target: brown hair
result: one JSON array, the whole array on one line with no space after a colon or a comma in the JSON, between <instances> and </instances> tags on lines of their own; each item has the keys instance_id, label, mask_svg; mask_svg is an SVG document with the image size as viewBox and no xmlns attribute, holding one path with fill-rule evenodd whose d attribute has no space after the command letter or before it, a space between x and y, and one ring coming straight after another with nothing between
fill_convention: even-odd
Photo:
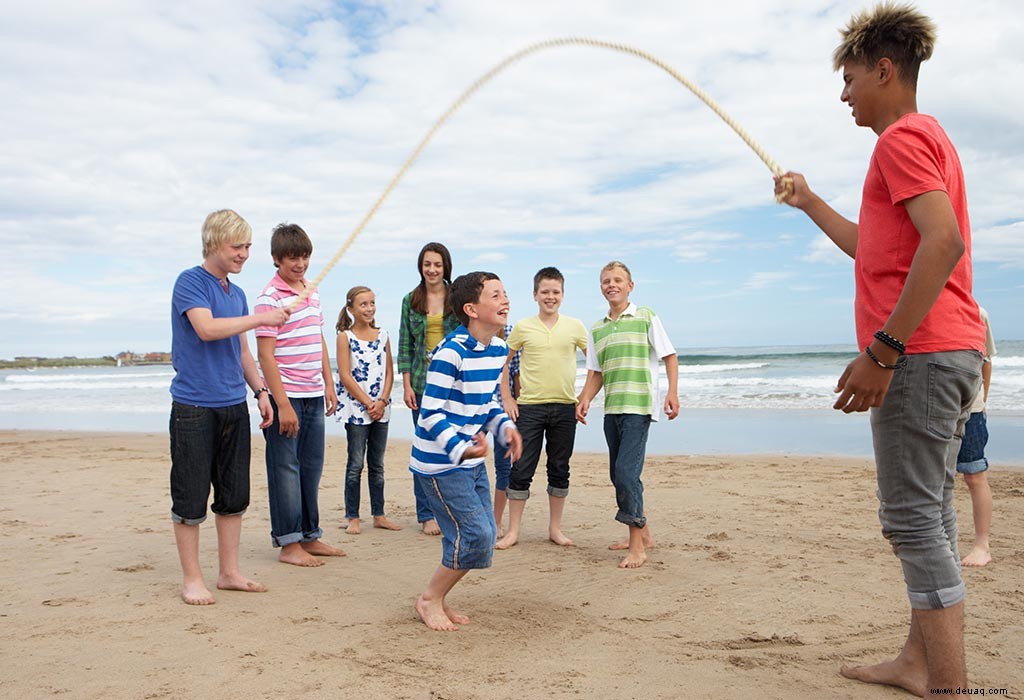
<instances>
[{"instance_id":1,"label":"brown hair","mask_svg":"<svg viewBox=\"0 0 1024 700\"><path fill-rule=\"evenodd\" d=\"M340 333L354 326L354 319L349 310L355 302L356 297L360 294L373 291L368 286L358 285L353 287L347 292L345 305L340 312L338 318L336 325L336 331ZM371 327L377 329L374 318L370 324Z\"/></svg>"},{"instance_id":2,"label":"brown hair","mask_svg":"<svg viewBox=\"0 0 1024 700\"><path fill-rule=\"evenodd\" d=\"M559 281L564 291L564 276L556 267L544 267L537 272L533 279L533 290L535 294L538 291L541 281L546 280Z\"/></svg>"},{"instance_id":3,"label":"brown hair","mask_svg":"<svg viewBox=\"0 0 1024 700\"><path fill-rule=\"evenodd\" d=\"M307 258L312 255L313 247L312 243L305 231L296 224L281 223L274 228L271 239L271 253L275 267L279 266L279 261L289 257Z\"/></svg>"},{"instance_id":4,"label":"brown hair","mask_svg":"<svg viewBox=\"0 0 1024 700\"><path fill-rule=\"evenodd\" d=\"M465 304L479 302L485 282L500 279L495 273L476 271L461 276L452 283L450 290L449 299L455 314L463 326L468 326L469 318L463 308Z\"/></svg>"},{"instance_id":5,"label":"brown hair","mask_svg":"<svg viewBox=\"0 0 1024 700\"><path fill-rule=\"evenodd\" d=\"M908 4L898 5L890 0L886 0L873 8L862 11L851 18L846 28L840 30L842 41L833 54L833 69L839 71L847 61L854 61L870 68L876 65L881 58L889 58L898 69L897 73L902 83L916 88L920 64L932 56L936 37L936 27L933 21Z\"/></svg>"},{"instance_id":6,"label":"brown hair","mask_svg":"<svg viewBox=\"0 0 1024 700\"><path fill-rule=\"evenodd\" d=\"M424 257L427 252L433 252L438 254L442 257L443 275L445 286L445 307L443 313L444 317L450 315L452 311L450 304L450 286L452 282L452 265L450 252L443 244L436 242L428 242L420 251L417 261L417 269L420 276L420 282L411 294L410 305L413 311L424 315L428 314L426 284L422 269Z\"/></svg>"}]
</instances>

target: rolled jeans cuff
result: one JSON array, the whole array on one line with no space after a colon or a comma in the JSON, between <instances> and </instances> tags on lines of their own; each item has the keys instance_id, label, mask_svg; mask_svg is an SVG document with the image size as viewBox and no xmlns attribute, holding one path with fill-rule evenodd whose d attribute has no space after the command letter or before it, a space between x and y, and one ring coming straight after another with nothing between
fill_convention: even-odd
<instances>
[{"instance_id":1,"label":"rolled jeans cuff","mask_svg":"<svg viewBox=\"0 0 1024 700\"><path fill-rule=\"evenodd\" d=\"M508 500L518 500L525 501L529 499L530 495L530 490L519 490L509 487L505 489Z\"/></svg>"},{"instance_id":2,"label":"rolled jeans cuff","mask_svg":"<svg viewBox=\"0 0 1024 700\"><path fill-rule=\"evenodd\" d=\"M207 519L207 515L204 515L199 518L183 518L172 511L171 512L171 520L175 523L193 526L199 525Z\"/></svg>"},{"instance_id":3,"label":"rolled jeans cuff","mask_svg":"<svg viewBox=\"0 0 1024 700\"><path fill-rule=\"evenodd\" d=\"M908 595L912 609L929 610L949 608L962 602L965 598L966 589L965 584L962 582L955 586L935 591L923 592L908 591Z\"/></svg>"},{"instance_id":4,"label":"rolled jeans cuff","mask_svg":"<svg viewBox=\"0 0 1024 700\"><path fill-rule=\"evenodd\" d=\"M647 520L645 516L638 517L632 516L620 510L616 513L615 520L630 526L633 527L643 528L647 524Z\"/></svg>"},{"instance_id":5,"label":"rolled jeans cuff","mask_svg":"<svg viewBox=\"0 0 1024 700\"><path fill-rule=\"evenodd\" d=\"M568 487L564 488L560 488L549 485L547 487L547 492L549 496L561 498L567 498L569 491Z\"/></svg>"}]
</instances>

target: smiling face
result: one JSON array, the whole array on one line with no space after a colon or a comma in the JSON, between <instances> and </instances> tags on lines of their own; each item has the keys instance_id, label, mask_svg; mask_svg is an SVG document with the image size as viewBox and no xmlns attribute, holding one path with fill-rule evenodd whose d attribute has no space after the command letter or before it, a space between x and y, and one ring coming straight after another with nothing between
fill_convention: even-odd
<instances>
[{"instance_id":1,"label":"smiling face","mask_svg":"<svg viewBox=\"0 0 1024 700\"><path fill-rule=\"evenodd\" d=\"M557 313L563 301L563 287L562 282L556 279L541 279L533 296L538 305L539 312L543 315L553 315Z\"/></svg>"},{"instance_id":2,"label":"smiling face","mask_svg":"<svg viewBox=\"0 0 1024 700\"><path fill-rule=\"evenodd\" d=\"M235 274L240 273L244 264L249 257L251 245L251 238L246 238L236 242L224 243L209 252L204 262L204 267L212 274L220 278L224 278L229 274Z\"/></svg>"},{"instance_id":3,"label":"smiling face","mask_svg":"<svg viewBox=\"0 0 1024 700\"><path fill-rule=\"evenodd\" d=\"M435 287L441 285L444 281L444 262L440 253L433 251L426 251L423 255L421 267L421 276L428 287Z\"/></svg>"},{"instance_id":4,"label":"smiling face","mask_svg":"<svg viewBox=\"0 0 1024 700\"><path fill-rule=\"evenodd\" d=\"M356 295L352 301L348 306L349 311L353 318L358 323L364 323L372 326L374 321L376 308L375 301L375 294L371 291L365 291Z\"/></svg>"},{"instance_id":5,"label":"smiling face","mask_svg":"<svg viewBox=\"0 0 1024 700\"><path fill-rule=\"evenodd\" d=\"M629 304L629 294L634 289L634 284L629 273L620 267L616 266L602 271L600 281L602 295L606 298L611 308L623 307Z\"/></svg>"},{"instance_id":6,"label":"smiling face","mask_svg":"<svg viewBox=\"0 0 1024 700\"><path fill-rule=\"evenodd\" d=\"M306 256L288 256L281 258L275 258L274 261L278 268L279 274L283 281L293 287L302 284L305 274L308 269L310 257Z\"/></svg>"},{"instance_id":7,"label":"smiling face","mask_svg":"<svg viewBox=\"0 0 1024 700\"><path fill-rule=\"evenodd\" d=\"M464 308L470 319L470 325L475 326L484 334L494 334L504 328L507 322L510 308L510 303L502 283L498 278L484 281L478 301L466 304ZM470 327L469 331L475 335L474 328Z\"/></svg>"},{"instance_id":8,"label":"smiling face","mask_svg":"<svg viewBox=\"0 0 1024 700\"><path fill-rule=\"evenodd\" d=\"M852 116L858 126L872 127L877 120L878 94L877 66L869 67L861 63L853 61L847 61L843 67L843 77L844 85L840 99L851 107Z\"/></svg>"}]
</instances>

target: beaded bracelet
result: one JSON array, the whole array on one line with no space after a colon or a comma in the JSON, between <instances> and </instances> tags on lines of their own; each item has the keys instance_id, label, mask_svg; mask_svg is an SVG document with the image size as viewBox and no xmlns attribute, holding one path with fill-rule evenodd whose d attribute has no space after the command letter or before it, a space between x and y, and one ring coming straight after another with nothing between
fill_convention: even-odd
<instances>
[{"instance_id":1,"label":"beaded bracelet","mask_svg":"<svg viewBox=\"0 0 1024 700\"><path fill-rule=\"evenodd\" d=\"M882 330L878 330L874 335L874 338L894 349L902 355L906 353L906 347L904 343Z\"/></svg>"},{"instance_id":2,"label":"beaded bracelet","mask_svg":"<svg viewBox=\"0 0 1024 700\"><path fill-rule=\"evenodd\" d=\"M871 351L870 346L866 346L864 351L870 359L874 361L878 366L884 369L891 370L898 369L898 365L893 364L893 365L883 363L875 354Z\"/></svg>"}]
</instances>

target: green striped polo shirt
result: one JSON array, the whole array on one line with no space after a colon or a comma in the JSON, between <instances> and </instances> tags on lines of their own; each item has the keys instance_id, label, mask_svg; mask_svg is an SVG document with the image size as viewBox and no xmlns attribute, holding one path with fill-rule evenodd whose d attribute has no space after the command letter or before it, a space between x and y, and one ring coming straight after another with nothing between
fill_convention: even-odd
<instances>
[{"instance_id":1,"label":"green striped polo shirt","mask_svg":"<svg viewBox=\"0 0 1024 700\"><path fill-rule=\"evenodd\" d=\"M635 315L622 314L618 319L613 320L607 317L594 324L591 329L596 356L601 369L605 395L603 411L607 414L632 414L649 415L655 412L652 404L651 347L649 333L654 313L649 307L636 307Z\"/></svg>"}]
</instances>

